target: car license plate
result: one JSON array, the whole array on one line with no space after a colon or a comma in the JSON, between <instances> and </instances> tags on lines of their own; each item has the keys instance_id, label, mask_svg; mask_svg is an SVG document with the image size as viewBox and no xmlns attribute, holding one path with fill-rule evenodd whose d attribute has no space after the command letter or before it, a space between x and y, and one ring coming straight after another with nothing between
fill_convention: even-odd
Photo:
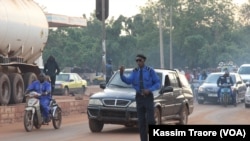
<instances>
[{"instance_id":1,"label":"car license plate","mask_svg":"<svg viewBox=\"0 0 250 141\"><path fill-rule=\"evenodd\" d=\"M208 94L209 97L217 97L217 94Z\"/></svg>"},{"instance_id":2,"label":"car license plate","mask_svg":"<svg viewBox=\"0 0 250 141\"><path fill-rule=\"evenodd\" d=\"M62 87L59 85L55 85L55 89L56 88L58 89Z\"/></svg>"}]
</instances>

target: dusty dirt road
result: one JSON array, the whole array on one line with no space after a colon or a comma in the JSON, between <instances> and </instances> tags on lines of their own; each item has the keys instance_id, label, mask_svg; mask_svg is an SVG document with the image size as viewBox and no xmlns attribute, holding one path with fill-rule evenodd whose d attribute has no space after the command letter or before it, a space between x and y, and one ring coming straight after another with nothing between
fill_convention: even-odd
<instances>
[{"instance_id":1,"label":"dusty dirt road","mask_svg":"<svg viewBox=\"0 0 250 141\"><path fill-rule=\"evenodd\" d=\"M34 129L33 131L28 133L25 131L22 123L18 123L9 125L5 125L0 127L0 141L31 141L33 140L38 141L51 141L55 140L66 141L80 141L84 140L89 141L109 141L114 140L125 141L129 140L134 141L139 139L138 128L127 128L123 126L119 125L104 125L104 130L100 133L91 133L88 127L88 122L86 113L82 113L84 114L72 115L67 117L63 117L63 121L61 129L55 130L51 124L48 126L42 126L42 128L38 130ZM250 124L250 119L249 117L250 113L250 109L245 109L243 102L236 107L233 106L223 107L219 105L207 104L203 105L195 104L195 108L193 114L189 118L189 124L246 124Z\"/></svg>"},{"instance_id":2,"label":"dusty dirt road","mask_svg":"<svg viewBox=\"0 0 250 141\"><path fill-rule=\"evenodd\" d=\"M208 104L201 105L196 103L195 106L194 113L190 116L189 120L189 124L245 124L243 125L248 124L250 125L250 117L249 119L250 113L250 108L248 109L247 110L244 106L244 103L239 103L236 108L232 105L227 106L229 107L224 107L220 105Z\"/></svg>"}]
</instances>

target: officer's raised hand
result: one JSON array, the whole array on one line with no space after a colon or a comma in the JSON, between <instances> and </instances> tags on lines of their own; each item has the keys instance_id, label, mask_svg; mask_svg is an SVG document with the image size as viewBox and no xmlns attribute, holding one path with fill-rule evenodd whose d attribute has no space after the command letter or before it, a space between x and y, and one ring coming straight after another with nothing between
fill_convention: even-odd
<instances>
[{"instance_id":1,"label":"officer's raised hand","mask_svg":"<svg viewBox=\"0 0 250 141\"><path fill-rule=\"evenodd\" d=\"M124 66L120 66L120 74L122 75L124 71L125 67Z\"/></svg>"}]
</instances>

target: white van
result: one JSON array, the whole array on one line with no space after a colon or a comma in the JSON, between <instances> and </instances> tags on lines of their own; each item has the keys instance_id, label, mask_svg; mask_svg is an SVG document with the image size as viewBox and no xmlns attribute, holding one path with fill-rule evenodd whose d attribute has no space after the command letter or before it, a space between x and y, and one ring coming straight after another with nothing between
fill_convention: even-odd
<instances>
[{"instance_id":1,"label":"white van","mask_svg":"<svg viewBox=\"0 0 250 141\"><path fill-rule=\"evenodd\" d=\"M245 83L248 81L250 82L250 64L243 64L239 67L238 72Z\"/></svg>"}]
</instances>

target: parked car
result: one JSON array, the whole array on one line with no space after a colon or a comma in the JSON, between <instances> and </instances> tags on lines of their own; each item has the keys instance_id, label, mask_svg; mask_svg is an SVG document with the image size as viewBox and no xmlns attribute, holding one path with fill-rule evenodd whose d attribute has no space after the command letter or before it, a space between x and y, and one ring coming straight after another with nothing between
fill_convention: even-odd
<instances>
[{"instance_id":1,"label":"parked car","mask_svg":"<svg viewBox=\"0 0 250 141\"><path fill-rule=\"evenodd\" d=\"M100 75L96 75L98 76L93 77L92 83L94 84L92 85L98 85L103 82L106 82L104 77L106 77L102 74Z\"/></svg>"},{"instance_id":2,"label":"parked car","mask_svg":"<svg viewBox=\"0 0 250 141\"><path fill-rule=\"evenodd\" d=\"M71 95L78 94L84 94L87 88L87 81L83 79L78 75L80 74L74 73L60 73L60 74L56 76L56 79L54 93L52 94L57 95L66 95L73 94Z\"/></svg>"},{"instance_id":3,"label":"parked car","mask_svg":"<svg viewBox=\"0 0 250 141\"><path fill-rule=\"evenodd\" d=\"M121 81L120 76L120 72L116 71L107 84L103 83L99 87L105 90L92 95L89 99L87 110L88 117L89 123L89 127L92 132L100 132L103 128L104 124L117 124L124 125L127 127L136 126L138 121L137 115L135 97L136 94L134 88L133 90L132 85L128 85ZM193 112L194 107L193 103L194 101L193 97L193 93L189 83L184 75L175 70L154 69L160 78L162 87L160 90L153 91L155 107L155 114L156 124L160 124L168 122L177 122L177 124L187 124L188 120L188 116ZM134 69L126 69L123 75L128 75Z\"/></svg>"},{"instance_id":4,"label":"parked car","mask_svg":"<svg viewBox=\"0 0 250 141\"><path fill-rule=\"evenodd\" d=\"M238 72L245 83L248 82L250 82L250 64L242 64L239 68L237 72Z\"/></svg>"},{"instance_id":5,"label":"parked car","mask_svg":"<svg viewBox=\"0 0 250 141\"><path fill-rule=\"evenodd\" d=\"M217 85L217 82L218 78L224 74L224 72L213 72L215 73L210 73L198 90L198 103L200 104L204 104L202 103L207 102L218 103L218 96L217 92L219 88ZM232 77L234 84L231 88L234 94L236 94L236 97L237 103L242 102L244 101L246 90L247 89L246 85L243 81L239 74L231 72L230 75Z\"/></svg>"}]
</instances>

